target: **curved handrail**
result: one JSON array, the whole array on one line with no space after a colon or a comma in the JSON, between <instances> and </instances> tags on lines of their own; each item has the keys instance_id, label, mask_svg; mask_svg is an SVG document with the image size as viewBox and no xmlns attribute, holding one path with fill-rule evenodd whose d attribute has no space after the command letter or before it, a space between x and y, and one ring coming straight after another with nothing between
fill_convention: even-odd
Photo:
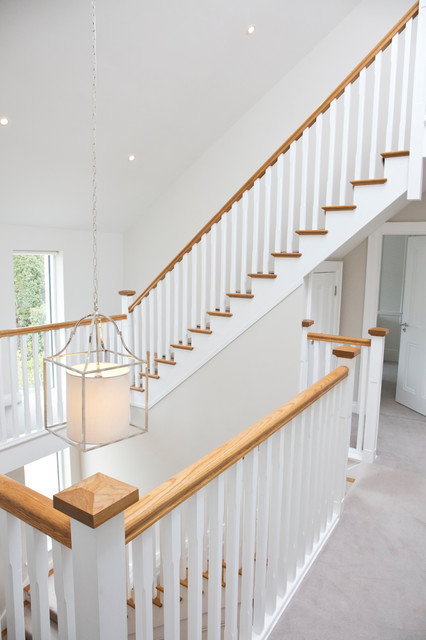
<instances>
[{"instance_id":1,"label":"curved handrail","mask_svg":"<svg viewBox=\"0 0 426 640\"><path fill-rule=\"evenodd\" d=\"M360 346L371 347L371 339L335 335L310 332L306 335L308 340L327 342L343 344Z\"/></svg>"},{"instance_id":2,"label":"curved handrail","mask_svg":"<svg viewBox=\"0 0 426 640\"><path fill-rule=\"evenodd\" d=\"M259 445L348 376L348 367L340 366L307 389L300 393L292 399L196 462L146 494L137 502L125 510L125 522L126 544L133 539L218 476Z\"/></svg>"},{"instance_id":3,"label":"curved handrail","mask_svg":"<svg viewBox=\"0 0 426 640\"><path fill-rule=\"evenodd\" d=\"M306 129L314 124L319 115L327 111L333 101L342 95L346 87L357 79L364 68L368 68L373 62L378 53L385 50L391 43L393 37L404 29L407 22L418 14L419 2L416 2L410 9L386 35L322 103L303 123L251 177L206 224L163 270L139 296L133 301L128 310L130 314L158 283L164 278L193 246L199 242L203 235L209 231L236 202L240 200L245 192L253 187L254 183L265 174L266 170L277 162L280 155L288 151L292 143L298 140Z\"/></svg>"},{"instance_id":4,"label":"curved handrail","mask_svg":"<svg viewBox=\"0 0 426 640\"><path fill-rule=\"evenodd\" d=\"M67 321L65 322L31 326L27 327L23 327L6 330L0 330L0 338L7 337L24 335L42 332L46 332L52 330L57 330L65 328L70 328L76 325L77 321ZM109 318L116 322L127 318L127 314L119 314L117 315L113 315L108 318L104 316L101 320L101 322L108 322ZM82 320L79 325L88 325L92 322L88 316L87 320Z\"/></svg>"},{"instance_id":5,"label":"curved handrail","mask_svg":"<svg viewBox=\"0 0 426 640\"><path fill-rule=\"evenodd\" d=\"M71 533L70 518L62 513L54 509L52 500L8 477L0 474L0 507L21 520L64 545L71 549Z\"/></svg>"}]
</instances>

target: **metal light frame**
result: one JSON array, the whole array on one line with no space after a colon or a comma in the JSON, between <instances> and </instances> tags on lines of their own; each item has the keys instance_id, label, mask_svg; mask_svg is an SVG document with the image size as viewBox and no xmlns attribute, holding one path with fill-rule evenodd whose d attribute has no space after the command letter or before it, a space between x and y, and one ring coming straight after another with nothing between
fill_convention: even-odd
<instances>
[{"instance_id":1,"label":"metal light frame","mask_svg":"<svg viewBox=\"0 0 426 640\"><path fill-rule=\"evenodd\" d=\"M117 324L111 317L98 313L94 313L83 317L74 325L69 338L65 345L58 353L44 358L43 364L44 380L44 399L45 429L71 445L77 447L82 451L88 451L121 441L148 432L148 377L149 362L134 355L128 348L124 341L122 333ZM85 392L87 375L93 377L93 371L86 370L89 364L94 363L110 363L108 367L101 370L105 372L124 368L141 367L145 378L145 422L144 427L129 421L129 435L104 443L86 443L86 397ZM67 426L67 420L49 425L47 407L48 403L47 394L47 369L48 365L59 367L81 378L82 388L82 423L81 441L76 441L65 435L63 428ZM90 327L89 344L87 351L67 351L75 336L78 328L91 317ZM124 351L115 351L106 347L103 339L102 326L104 322L110 322L121 342ZM79 358L79 365L83 362L86 368L82 371L74 366L61 360ZM59 376L62 371L58 371Z\"/></svg>"}]
</instances>

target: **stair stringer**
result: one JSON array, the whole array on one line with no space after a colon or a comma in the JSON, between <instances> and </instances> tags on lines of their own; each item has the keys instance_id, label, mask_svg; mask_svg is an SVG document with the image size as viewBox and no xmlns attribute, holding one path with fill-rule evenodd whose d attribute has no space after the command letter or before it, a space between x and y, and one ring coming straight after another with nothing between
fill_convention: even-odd
<instances>
[{"instance_id":1,"label":"stair stringer","mask_svg":"<svg viewBox=\"0 0 426 640\"><path fill-rule=\"evenodd\" d=\"M385 184L354 187L354 196L353 203L357 206L353 212L326 212L326 227L329 234L320 236L300 236L299 241L299 250L302 254L301 258L293 259L272 258L277 279L253 279L252 284L253 299L232 298L230 302L232 317L228 318L210 316L211 334L191 334L193 351L175 350L176 366L158 363L160 379L149 381L149 407L153 406L184 381L289 295L303 283L304 277L336 251L356 245L405 206L407 202L406 196L408 180L408 157L398 157L385 160L384 175L387 180ZM143 407L139 392L132 392L132 406Z\"/></svg>"}]
</instances>

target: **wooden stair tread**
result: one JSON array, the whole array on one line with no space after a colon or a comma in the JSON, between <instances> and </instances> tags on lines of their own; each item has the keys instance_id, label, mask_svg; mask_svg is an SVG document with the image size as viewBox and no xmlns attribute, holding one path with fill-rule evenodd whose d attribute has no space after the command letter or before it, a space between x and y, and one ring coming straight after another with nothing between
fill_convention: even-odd
<instances>
[{"instance_id":1,"label":"wooden stair tread","mask_svg":"<svg viewBox=\"0 0 426 640\"><path fill-rule=\"evenodd\" d=\"M273 252L270 254L274 257L279 258L298 258L302 256L303 255L299 252Z\"/></svg>"},{"instance_id":2,"label":"wooden stair tread","mask_svg":"<svg viewBox=\"0 0 426 640\"><path fill-rule=\"evenodd\" d=\"M148 374L148 377L152 379L158 379L161 377L157 374ZM145 377L146 374L144 372L140 372L140 377Z\"/></svg>"},{"instance_id":3,"label":"wooden stair tread","mask_svg":"<svg viewBox=\"0 0 426 640\"><path fill-rule=\"evenodd\" d=\"M196 327L198 328L188 328L188 331L196 333L207 334L211 334L212 332L212 330L208 329L203 329Z\"/></svg>"},{"instance_id":4,"label":"wooden stair tread","mask_svg":"<svg viewBox=\"0 0 426 640\"><path fill-rule=\"evenodd\" d=\"M141 387L131 386L130 389L134 391L143 392L145 392L145 389Z\"/></svg>"},{"instance_id":5,"label":"wooden stair tread","mask_svg":"<svg viewBox=\"0 0 426 640\"><path fill-rule=\"evenodd\" d=\"M399 151L393 151L385 152L381 153L382 158L384 159L388 158L401 157L409 156L410 154L409 150L401 150Z\"/></svg>"},{"instance_id":6,"label":"wooden stair tread","mask_svg":"<svg viewBox=\"0 0 426 640\"><path fill-rule=\"evenodd\" d=\"M211 311L207 311L207 314L211 316L224 317L232 317L233 314L230 312Z\"/></svg>"},{"instance_id":7,"label":"wooden stair tread","mask_svg":"<svg viewBox=\"0 0 426 640\"><path fill-rule=\"evenodd\" d=\"M245 294L240 293L236 292L237 293L227 293L226 295L231 298L235 298L250 299L254 297L254 294L245 293Z\"/></svg>"},{"instance_id":8,"label":"wooden stair tread","mask_svg":"<svg viewBox=\"0 0 426 640\"><path fill-rule=\"evenodd\" d=\"M352 211L356 209L356 205L330 205L326 206L323 206L322 209L327 212L328 211L332 212L335 211Z\"/></svg>"},{"instance_id":9,"label":"wooden stair tread","mask_svg":"<svg viewBox=\"0 0 426 640\"><path fill-rule=\"evenodd\" d=\"M354 187L358 186L379 185L384 184L387 182L387 178L379 178L375 179L369 179L351 180L350 182Z\"/></svg>"},{"instance_id":10,"label":"wooden stair tread","mask_svg":"<svg viewBox=\"0 0 426 640\"><path fill-rule=\"evenodd\" d=\"M295 233L302 236L307 235L305 236L312 235L326 235L329 231L324 229L320 229L318 230L296 230Z\"/></svg>"},{"instance_id":11,"label":"wooden stair tread","mask_svg":"<svg viewBox=\"0 0 426 640\"><path fill-rule=\"evenodd\" d=\"M250 273L249 272L248 277L262 279L274 279L278 276L276 274L266 273Z\"/></svg>"},{"instance_id":12,"label":"wooden stair tread","mask_svg":"<svg viewBox=\"0 0 426 640\"><path fill-rule=\"evenodd\" d=\"M194 347L190 345L176 344L172 343L174 344L169 345L173 348L175 348L187 350L193 350Z\"/></svg>"},{"instance_id":13,"label":"wooden stair tread","mask_svg":"<svg viewBox=\"0 0 426 640\"><path fill-rule=\"evenodd\" d=\"M160 363L170 365L175 365L178 363L174 360L172 360L164 358L156 358L153 360L157 363Z\"/></svg>"}]
</instances>

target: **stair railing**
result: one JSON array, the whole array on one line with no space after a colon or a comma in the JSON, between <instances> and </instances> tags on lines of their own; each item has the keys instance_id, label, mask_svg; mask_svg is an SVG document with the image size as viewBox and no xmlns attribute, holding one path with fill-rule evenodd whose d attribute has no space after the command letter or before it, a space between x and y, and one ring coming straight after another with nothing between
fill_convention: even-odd
<instances>
[{"instance_id":1,"label":"stair railing","mask_svg":"<svg viewBox=\"0 0 426 640\"><path fill-rule=\"evenodd\" d=\"M44 416L46 411L50 424L63 421L65 413L64 401L65 383L63 370L53 380L49 366L47 370L48 379L46 405L43 392L43 358L59 351L66 343L75 321L26 327L0 331L0 450L12 444L38 435L44 431ZM90 320L83 321L77 331L77 337L82 351L86 350ZM120 323L127 318L126 314L111 316L116 321ZM108 324L106 329L107 336L115 339Z\"/></svg>"},{"instance_id":2,"label":"stair railing","mask_svg":"<svg viewBox=\"0 0 426 640\"><path fill-rule=\"evenodd\" d=\"M358 417L351 433L350 450L350 458L366 462L374 462L376 456L382 381L385 338L389 331L385 328L375 327L369 330L370 338L363 338L333 335L310 332L306 332L307 348L302 366L302 379L307 385L335 368L338 352L335 348L336 343L356 346L360 348L360 354L355 371L355 377L353 411Z\"/></svg>"},{"instance_id":3,"label":"stair railing","mask_svg":"<svg viewBox=\"0 0 426 640\"><path fill-rule=\"evenodd\" d=\"M151 356L151 375L158 375L158 364L174 364L179 350L192 348L191 337L195 333L210 334L209 319L214 316L230 317L232 297L251 298L251 280L257 277L274 278L274 260L300 258L299 238L304 235L323 235L327 233L326 216L328 211L353 210L350 180L384 182L381 176L381 160L396 153L408 155L412 111L413 82L421 76L421 68L415 67L418 4L417 2L395 26L315 111L236 193L129 306L133 350L143 357ZM418 44L418 54L426 58L426 53ZM419 129L416 122L411 134ZM141 382L135 379L133 385L138 386Z\"/></svg>"},{"instance_id":4,"label":"stair railing","mask_svg":"<svg viewBox=\"0 0 426 640\"><path fill-rule=\"evenodd\" d=\"M0 476L0 532L9 637L24 637L24 612L22 582L21 521L25 522L31 601L32 637L49 639L48 561L46 535L53 538L53 578L56 592L59 638L84 640L124 640L133 624L137 640L149 640L162 626L165 640L177 640L181 637L199 638L206 627L210 638L220 638L224 626L226 637L265 637L337 523L343 506L353 387L353 347L348 347L336 369L306 390L177 475L137 500L137 489L98 474L54 496L54 502L4 476ZM126 544L131 546L132 582L126 584ZM130 588L134 615L125 607Z\"/></svg>"}]
</instances>

